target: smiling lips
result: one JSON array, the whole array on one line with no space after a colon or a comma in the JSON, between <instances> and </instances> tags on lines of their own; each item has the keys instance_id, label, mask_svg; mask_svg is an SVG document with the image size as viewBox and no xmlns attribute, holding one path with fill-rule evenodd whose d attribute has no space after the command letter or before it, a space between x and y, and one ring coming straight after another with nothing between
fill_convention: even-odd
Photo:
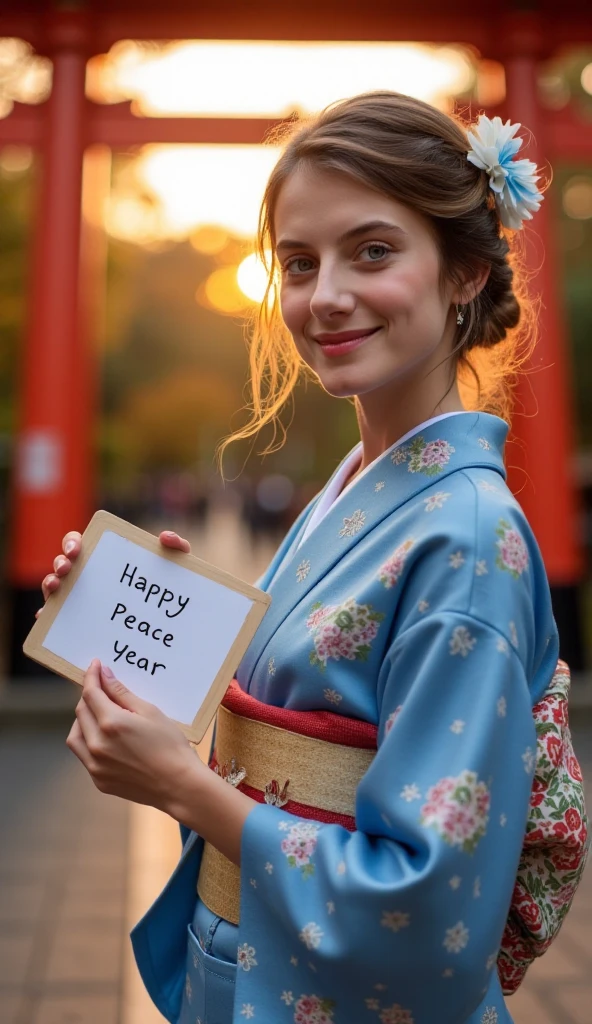
<instances>
[{"instance_id":1,"label":"smiling lips","mask_svg":"<svg viewBox=\"0 0 592 1024\"><path fill-rule=\"evenodd\" d=\"M317 335L314 339L322 348L327 355L339 355L352 350L362 344L366 339L377 332L379 327L362 330L361 329L332 333L325 333Z\"/></svg>"}]
</instances>

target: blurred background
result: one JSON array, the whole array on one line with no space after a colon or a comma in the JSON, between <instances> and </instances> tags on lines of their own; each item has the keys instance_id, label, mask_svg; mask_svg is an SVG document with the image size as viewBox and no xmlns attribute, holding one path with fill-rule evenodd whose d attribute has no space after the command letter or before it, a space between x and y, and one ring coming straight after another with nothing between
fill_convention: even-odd
<instances>
[{"instance_id":1,"label":"blurred background","mask_svg":"<svg viewBox=\"0 0 592 1024\"><path fill-rule=\"evenodd\" d=\"M286 529L357 439L353 406L302 383L284 417L286 444L262 458L272 432L229 450L221 479L213 457L217 441L245 422L248 322L263 294L264 273L253 251L260 197L279 150L267 139L275 126L356 92L386 88L416 95L447 110L521 120L534 135L527 156L552 169L552 184L532 230L526 232L526 256L540 304L541 343L519 391L509 456L510 481L530 520L545 556L565 656L574 671L572 723L587 779L592 776L592 590L589 583L592 518L592 18L588 3L500 0L478 14L472 3L416 0L412 14L389 3L303 2L290 11L272 2L170 3L22 1L19 6L0 0L0 822L0 1024L149 1024L162 1018L147 1003L128 953L125 931L148 905L179 853L175 827L158 813L99 796L64 746L76 689L41 673L19 650L40 602L39 586L68 529L83 529L95 508L105 508L153 532L172 527L190 538L197 554L251 582L262 572ZM587 877L559 940L509 1004L518 1024L576 1024L590 1021L592 881Z\"/></svg>"}]
</instances>

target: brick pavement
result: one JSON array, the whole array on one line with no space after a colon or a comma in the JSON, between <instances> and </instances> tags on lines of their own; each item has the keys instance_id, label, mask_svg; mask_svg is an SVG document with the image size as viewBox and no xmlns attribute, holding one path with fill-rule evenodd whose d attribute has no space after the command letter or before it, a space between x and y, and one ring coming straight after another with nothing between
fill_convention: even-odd
<instances>
[{"instance_id":1,"label":"brick pavement","mask_svg":"<svg viewBox=\"0 0 592 1024\"><path fill-rule=\"evenodd\" d=\"M107 798L98 793L65 746L63 732L0 732L0 819L3 828L0 849L0 1024L119 1024L119 1015L125 891L128 810L123 801Z\"/></svg>"}]
</instances>

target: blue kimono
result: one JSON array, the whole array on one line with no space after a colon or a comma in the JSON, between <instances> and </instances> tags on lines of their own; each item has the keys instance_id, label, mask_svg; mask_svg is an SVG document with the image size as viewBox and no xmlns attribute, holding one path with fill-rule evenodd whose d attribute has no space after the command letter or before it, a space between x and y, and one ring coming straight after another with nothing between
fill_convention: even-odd
<instances>
[{"instance_id":1,"label":"blue kimono","mask_svg":"<svg viewBox=\"0 0 592 1024\"><path fill-rule=\"evenodd\" d=\"M468 412L436 421L381 456L347 490L299 547L319 496L299 516L258 585L273 595L273 602L236 674L242 688L264 703L300 710L328 709L378 725L378 751L356 794L356 832L335 824L309 823L268 804L257 805L246 820L242 839L240 924L236 930L238 965L222 963L221 976L236 986L233 1014L218 1024L238 1024L246 1019L273 1024L496 1024L511 1021L497 978L496 959L510 903L525 828L535 762L536 739L532 711L552 678L558 655L558 641L542 557L520 507L506 486L502 454L508 426L495 416ZM202 841L191 833L170 883L132 934L137 961L150 994L168 1021L178 1021L188 965L203 968L203 953L191 930L187 959L187 929L193 918Z\"/></svg>"}]
</instances>

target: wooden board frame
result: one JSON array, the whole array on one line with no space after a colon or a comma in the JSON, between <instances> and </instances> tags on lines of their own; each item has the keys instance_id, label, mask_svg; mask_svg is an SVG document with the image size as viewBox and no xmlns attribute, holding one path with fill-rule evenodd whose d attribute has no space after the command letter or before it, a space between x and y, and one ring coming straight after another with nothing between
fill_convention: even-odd
<instances>
[{"instance_id":1,"label":"wooden board frame","mask_svg":"<svg viewBox=\"0 0 592 1024\"><path fill-rule=\"evenodd\" d=\"M165 559L244 595L254 602L245 620L195 717L191 723L177 722L189 740L198 744L205 734L211 721L242 658L272 600L270 595L191 554L165 548L155 536L104 510L99 510L93 516L82 536L81 550L68 575L61 579L59 590L49 596L42 614L37 619L23 645L23 651L26 656L65 678L81 685L86 672L42 646L46 636L104 532L110 531Z\"/></svg>"}]
</instances>

